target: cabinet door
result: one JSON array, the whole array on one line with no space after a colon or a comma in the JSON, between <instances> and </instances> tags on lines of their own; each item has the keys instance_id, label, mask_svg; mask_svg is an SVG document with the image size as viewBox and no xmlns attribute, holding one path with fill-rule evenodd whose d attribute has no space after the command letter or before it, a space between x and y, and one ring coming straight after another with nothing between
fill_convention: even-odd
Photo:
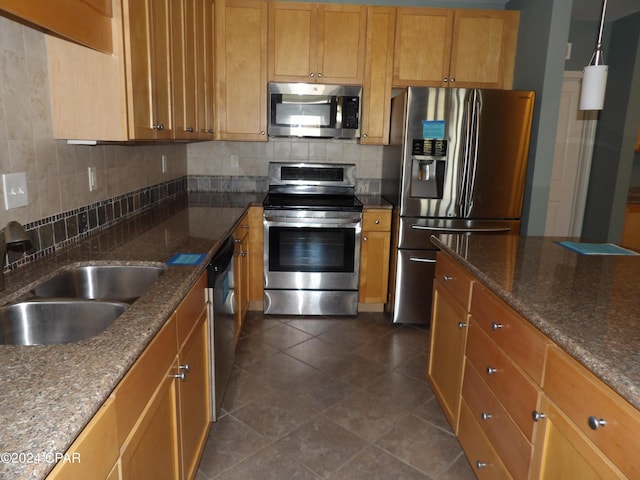
<instances>
[{"instance_id":1,"label":"cabinet door","mask_svg":"<svg viewBox=\"0 0 640 480\"><path fill-rule=\"evenodd\" d=\"M197 116L198 138L202 140L214 140L215 101L214 28L215 24L214 17L214 0L196 0L196 17L197 43L196 47L197 53L196 63L197 73Z\"/></svg>"},{"instance_id":2,"label":"cabinet door","mask_svg":"<svg viewBox=\"0 0 640 480\"><path fill-rule=\"evenodd\" d=\"M517 40L517 34L519 14L515 11L503 11L468 9L456 9L455 15L449 75L449 85L461 87L496 88L511 88Z\"/></svg>"},{"instance_id":3,"label":"cabinet door","mask_svg":"<svg viewBox=\"0 0 640 480\"><path fill-rule=\"evenodd\" d=\"M195 477L196 472L201 453L207 438L210 424L209 362L208 351L208 327L206 311L203 311L195 329L185 345L179 355L179 362L185 377L184 381L179 381L180 409L180 428L182 451L182 471L184 479L191 479Z\"/></svg>"},{"instance_id":4,"label":"cabinet door","mask_svg":"<svg viewBox=\"0 0 640 480\"><path fill-rule=\"evenodd\" d=\"M110 0L68 0L63 2L59 1L41 0L20 1L12 0L0 0L0 9L34 24L44 28L73 41L110 55L113 51L111 22L112 12L112 5Z\"/></svg>"},{"instance_id":5,"label":"cabinet door","mask_svg":"<svg viewBox=\"0 0 640 480\"><path fill-rule=\"evenodd\" d=\"M215 34L218 41L216 45L217 97L216 105L219 139L224 140L267 141L266 129L267 115L266 103L267 99L267 73L266 69L267 51L267 3L259 0L227 0L216 3L216 21Z\"/></svg>"},{"instance_id":6,"label":"cabinet door","mask_svg":"<svg viewBox=\"0 0 640 480\"><path fill-rule=\"evenodd\" d=\"M315 60L317 55L317 40L315 36L313 26L317 7L311 3L279 2L270 2L268 16L269 25L268 34L269 68L268 79L275 82L305 82L314 81L317 72Z\"/></svg>"},{"instance_id":7,"label":"cabinet door","mask_svg":"<svg viewBox=\"0 0 640 480\"><path fill-rule=\"evenodd\" d=\"M448 420L457 435L463 373L465 344L467 335L468 317L466 309L459 305L441 284L437 278L434 282L434 291L431 324L431 342L428 375L430 382Z\"/></svg>"},{"instance_id":8,"label":"cabinet door","mask_svg":"<svg viewBox=\"0 0 640 480\"><path fill-rule=\"evenodd\" d=\"M183 1L172 1L170 5L171 21L172 65L174 132L174 139L193 139L198 138L196 128L196 96L198 84L196 77L196 35L197 31L196 12L196 0L185 0Z\"/></svg>"},{"instance_id":9,"label":"cabinet door","mask_svg":"<svg viewBox=\"0 0 640 480\"><path fill-rule=\"evenodd\" d=\"M390 246L390 232L378 231L363 231L362 236L360 266L359 302L364 303L387 303Z\"/></svg>"},{"instance_id":10,"label":"cabinet door","mask_svg":"<svg viewBox=\"0 0 640 480\"><path fill-rule=\"evenodd\" d=\"M179 478L178 421L176 380L169 375L176 370L172 368L166 374L151 400L136 423L129 438L121 448L121 457L122 475L124 479L144 479Z\"/></svg>"},{"instance_id":11,"label":"cabinet door","mask_svg":"<svg viewBox=\"0 0 640 480\"><path fill-rule=\"evenodd\" d=\"M349 84L362 85L364 77L365 44L366 36L366 6L358 5L320 4L318 10L318 17L316 22L318 50L316 64L316 81L324 83Z\"/></svg>"},{"instance_id":12,"label":"cabinet door","mask_svg":"<svg viewBox=\"0 0 640 480\"><path fill-rule=\"evenodd\" d=\"M239 224L234 231L234 237L236 244L236 248L234 256L234 291L236 299L236 310L235 314L236 328L236 343L239 334L242 328L244 317L248 309L249 301L249 259L248 255L249 243L249 220L247 215L244 215Z\"/></svg>"},{"instance_id":13,"label":"cabinet door","mask_svg":"<svg viewBox=\"0 0 640 480\"><path fill-rule=\"evenodd\" d=\"M104 479L108 478L109 473L117 462L119 454L118 434L116 424L116 408L112 396L102 406L66 452L68 461L60 462L56 465L51 473L47 476L47 480L83 480L89 478Z\"/></svg>"},{"instance_id":14,"label":"cabinet door","mask_svg":"<svg viewBox=\"0 0 640 480\"><path fill-rule=\"evenodd\" d=\"M395 51L393 78L393 85L398 87L411 85L418 86L440 86L446 83L448 76L450 60L451 41L454 11L450 9L410 8L397 8Z\"/></svg>"},{"instance_id":15,"label":"cabinet door","mask_svg":"<svg viewBox=\"0 0 640 480\"><path fill-rule=\"evenodd\" d=\"M251 206L249 209L249 267L249 301L257 302L262 306L264 291L263 285L264 259L264 241L263 218L263 208L259 206Z\"/></svg>"},{"instance_id":16,"label":"cabinet door","mask_svg":"<svg viewBox=\"0 0 640 480\"><path fill-rule=\"evenodd\" d=\"M396 9L387 7L368 7L367 20L367 31L363 96L360 144L385 145L389 143L389 129L393 65L393 54L395 35Z\"/></svg>"},{"instance_id":17,"label":"cabinet door","mask_svg":"<svg viewBox=\"0 0 640 480\"><path fill-rule=\"evenodd\" d=\"M168 0L125 0L125 11L128 15L128 21L125 27L126 43L129 55L128 66L129 102L129 134L132 139L171 139L172 135L171 93L170 34Z\"/></svg>"},{"instance_id":18,"label":"cabinet door","mask_svg":"<svg viewBox=\"0 0 640 480\"><path fill-rule=\"evenodd\" d=\"M640 205L636 204L627 204L625 213L622 236L621 237L621 245L625 247L640 251Z\"/></svg>"},{"instance_id":19,"label":"cabinet door","mask_svg":"<svg viewBox=\"0 0 640 480\"><path fill-rule=\"evenodd\" d=\"M532 461L532 469L529 478L553 479L572 478L586 480L626 478L601 451L596 448L547 396L543 396L541 401L539 410L544 416L538 423L534 445L534 451Z\"/></svg>"}]
</instances>

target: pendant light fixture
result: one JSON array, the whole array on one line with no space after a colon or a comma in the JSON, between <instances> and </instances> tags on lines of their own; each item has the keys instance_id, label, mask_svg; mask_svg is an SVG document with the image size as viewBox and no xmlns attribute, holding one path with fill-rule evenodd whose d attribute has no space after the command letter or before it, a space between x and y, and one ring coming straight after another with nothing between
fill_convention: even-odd
<instances>
[{"instance_id":1,"label":"pendant light fixture","mask_svg":"<svg viewBox=\"0 0 640 480\"><path fill-rule=\"evenodd\" d=\"M599 31L597 43L594 52L588 65L584 68L580 101L580 110L602 110L604 101L608 71L608 66L604 64L602 45L602 38L607 2L607 0L603 0Z\"/></svg>"}]
</instances>

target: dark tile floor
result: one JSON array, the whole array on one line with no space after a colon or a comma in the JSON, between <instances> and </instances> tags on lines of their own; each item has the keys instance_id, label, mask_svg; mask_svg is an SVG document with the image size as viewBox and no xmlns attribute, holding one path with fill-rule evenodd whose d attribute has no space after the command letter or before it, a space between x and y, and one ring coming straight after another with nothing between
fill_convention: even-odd
<instances>
[{"instance_id":1,"label":"dark tile floor","mask_svg":"<svg viewBox=\"0 0 640 480\"><path fill-rule=\"evenodd\" d=\"M428 359L428 330L412 326L393 326L385 315L378 313L360 314L356 317L278 317L250 311L236 353L236 364L224 401L222 415L212 428L199 468L197 480L244 480L343 479L347 480L428 479L475 479L474 475L426 380L426 367Z\"/></svg>"}]
</instances>

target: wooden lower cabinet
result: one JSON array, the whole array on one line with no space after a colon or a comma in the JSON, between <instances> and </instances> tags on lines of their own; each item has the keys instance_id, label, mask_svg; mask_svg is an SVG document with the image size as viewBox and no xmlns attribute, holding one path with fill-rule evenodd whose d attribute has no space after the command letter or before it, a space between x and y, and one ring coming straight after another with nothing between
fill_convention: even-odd
<instances>
[{"instance_id":1,"label":"wooden lower cabinet","mask_svg":"<svg viewBox=\"0 0 640 480\"><path fill-rule=\"evenodd\" d=\"M179 381L181 457L182 479L191 479L195 478L203 446L206 441L211 423L210 411L209 380L208 327L206 312L204 310L192 334L179 354L179 364L185 371L184 381Z\"/></svg>"},{"instance_id":2,"label":"wooden lower cabinet","mask_svg":"<svg viewBox=\"0 0 640 480\"><path fill-rule=\"evenodd\" d=\"M626 478L605 455L592 444L569 419L547 396L543 396L539 410L545 417L539 421L536 437L534 441L536 445L532 465L531 479L566 479L571 478L588 480Z\"/></svg>"},{"instance_id":3,"label":"wooden lower cabinet","mask_svg":"<svg viewBox=\"0 0 640 480\"><path fill-rule=\"evenodd\" d=\"M180 478L178 440L178 414L177 388L175 380L172 376L173 368L168 371L143 413L136 423L126 442L121 449L121 458L122 478L134 480L175 479Z\"/></svg>"},{"instance_id":4,"label":"wooden lower cabinet","mask_svg":"<svg viewBox=\"0 0 640 480\"><path fill-rule=\"evenodd\" d=\"M640 252L640 204L627 204L625 211L625 214L623 228L620 244L623 246Z\"/></svg>"},{"instance_id":5,"label":"wooden lower cabinet","mask_svg":"<svg viewBox=\"0 0 640 480\"><path fill-rule=\"evenodd\" d=\"M67 451L68 456L63 462L59 462L47 478L51 480L82 480L92 478L98 479L117 480L119 476L117 463L119 454L119 447L116 423L116 411L114 399L110 397L103 405Z\"/></svg>"},{"instance_id":6,"label":"wooden lower cabinet","mask_svg":"<svg viewBox=\"0 0 640 480\"><path fill-rule=\"evenodd\" d=\"M81 454L81 464L59 463L47 478L51 480L153 480L164 479L194 480L210 426L210 403L208 318L205 298L206 272L204 272L169 319L133 365L108 399L67 452L71 457L75 452Z\"/></svg>"},{"instance_id":7,"label":"wooden lower cabinet","mask_svg":"<svg viewBox=\"0 0 640 480\"><path fill-rule=\"evenodd\" d=\"M249 269L250 265L249 250L249 234L250 230L249 215L247 212L241 219L239 223L234 230L233 235L236 244L234 255L234 293L236 301L235 322L236 320L236 342L241 331L245 315L249 307L250 282Z\"/></svg>"},{"instance_id":8,"label":"wooden lower cabinet","mask_svg":"<svg viewBox=\"0 0 640 480\"><path fill-rule=\"evenodd\" d=\"M469 408L463 400L460 411L460 418L458 436L460 442L470 462L476 476L480 479L495 480L512 479L497 453L479 426Z\"/></svg>"},{"instance_id":9,"label":"wooden lower cabinet","mask_svg":"<svg viewBox=\"0 0 640 480\"><path fill-rule=\"evenodd\" d=\"M453 298L442 286L440 281L435 279L431 328L431 341L428 376L436 396L454 432L457 432L461 395L464 361L464 353L468 328L468 315L466 309L458 304Z\"/></svg>"},{"instance_id":10,"label":"wooden lower cabinet","mask_svg":"<svg viewBox=\"0 0 640 480\"><path fill-rule=\"evenodd\" d=\"M263 206L251 206L248 213L249 217L249 248L248 252L249 272L250 277L249 282L249 293L250 309L262 310L263 306L264 288L264 281L263 277L264 267L264 240L263 217Z\"/></svg>"},{"instance_id":11,"label":"wooden lower cabinet","mask_svg":"<svg viewBox=\"0 0 640 480\"><path fill-rule=\"evenodd\" d=\"M361 239L359 297L359 303L372 303L383 304L387 302L391 232L391 209L365 209L363 213L363 225Z\"/></svg>"},{"instance_id":12,"label":"wooden lower cabinet","mask_svg":"<svg viewBox=\"0 0 640 480\"><path fill-rule=\"evenodd\" d=\"M437 398L454 432L458 432L458 424L464 364L464 354L466 346L469 319L468 312L472 283L471 277L459 267L445 254L438 253L436 265L431 323L430 353L428 371L428 377Z\"/></svg>"},{"instance_id":13,"label":"wooden lower cabinet","mask_svg":"<svg viewBox=\"0 0 640 480\"><path fill-rule=\"evenodd\" d=\"M446 254L439 251L434 289L429 376L434 392L454 430L477 477L491 479L511 478L516 479L623 479L640 478L640 441L637 433L640 429L640 412L554 343L546 336L469 274L470 298L466 309L461 303L466 289L454 280L461 277L452 267L463 268ZM468 325L463 334L456 326L456 322ZM449 282L443 282L443 269Z\"/></svg>"}]
</instances>

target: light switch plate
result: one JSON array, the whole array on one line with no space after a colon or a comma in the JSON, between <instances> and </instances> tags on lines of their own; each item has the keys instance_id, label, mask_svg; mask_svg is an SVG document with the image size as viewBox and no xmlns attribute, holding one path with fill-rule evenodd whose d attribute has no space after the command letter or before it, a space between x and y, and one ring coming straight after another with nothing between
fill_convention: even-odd
<instances>
[{"instance_id":1,"label":"light switch plate","mask_svg":"<svg viewBox=\"0 0 640 480\"><path fill-rule=\"evenodd\" d=\"M28 194L27 187L26 172L17 172L19 173L4 174L2 175L5 205L5 210L16 208L28 205Z\"/></svg>"}]
</instances>

